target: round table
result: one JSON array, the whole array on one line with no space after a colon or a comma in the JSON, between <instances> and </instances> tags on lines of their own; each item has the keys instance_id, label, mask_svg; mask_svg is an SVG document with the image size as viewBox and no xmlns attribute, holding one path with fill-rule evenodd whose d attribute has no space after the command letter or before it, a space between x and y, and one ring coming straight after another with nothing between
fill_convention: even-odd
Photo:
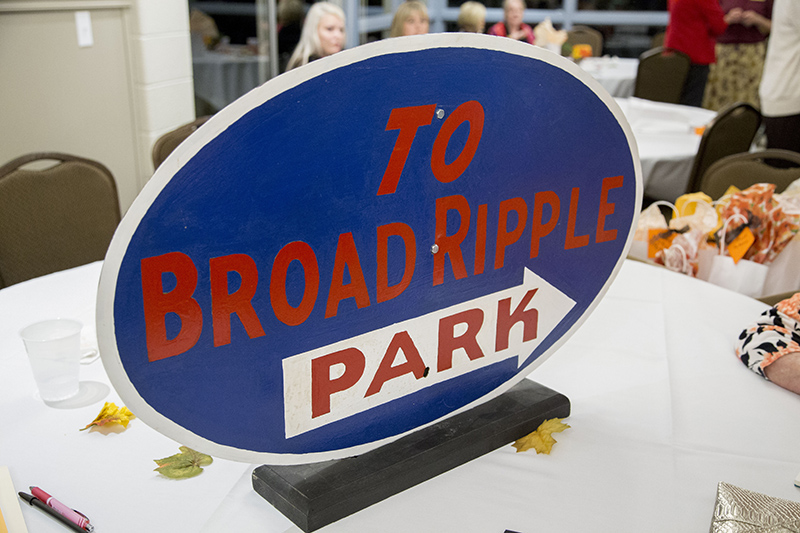
<instances>
[{"instance_id":1,"label":"round table","mask_svg":"<svg viewBox=\"0 0 800 533\"><path fill-rule=\"evenodd\" d=\"M632 98L615 98L630 124L637 143L641 163L645 195L653 199L674 202L676 198L685 193L694 159L699 146L703 128L716 116L716 112L700 108L640 99Z\"/></svg>"},{"instance_id":2,"label":"round table","mask_svg":"<svg viewBox=\"0 0 800 533\"><path fill-rule=\"evenodd\" d=\"M268 76L269 70L269 57L246 53L246 48L231 48L228 52L204 51L193 54L193 65L194 87L196 96L209 103L217 110L222 109L251 90L261 85L261 75Z\"/></svg>"},{"instance_id":3,"label":"round table","mask_svg":"<svg viewBox=\"0 0 800 533\"><path fill-rule=\"evenodd\" d=\"M631 531L667 532L707 530L713 514L717 482L723 481L783 499L800 500L800 490L792 484L800 469L800 397L760 378L745 368L733 353L734 342L741 329L767 307L762 303L704 282L638 262L627 261L602 301L575 335L531 375L533 379L566 395L572 403L571 428L557 435L552 454L518 453L509 445L325 527L319 532L391 532L583 531L604 532ZM84 344L94 344L95 298L101 263L95 263L0 289L0 369L0 465L8 465L17 491L36 484L89 516L98 531L134 532L300 531L252 489L250 475L255 466L217 459L197 478L175 481L157 475L153 460L177 453L179 445L135 418L124 432L78 431L93 420L105 401L121 402L109 383L101 361L82 367L81 384L97 394L75 408L55 409L40 401L18 332L24 325L50 317L72 317L85 322ZM23 503L22 512L30 532L63 533L64 526ZM241 413L258 424L257 413Z\"/></svg>"},{"instance_id":4,"label":"round table","mask_svg":"<svg viewBox=\"0 0 800 533\"><path fill-rule=\"evenodd\" d=\"M639 61L637 58L624 58L605 56L601 57L590 57L584 58L577 64L594 78L614 97L633 97Z\"/></svg>"}]
</instances>

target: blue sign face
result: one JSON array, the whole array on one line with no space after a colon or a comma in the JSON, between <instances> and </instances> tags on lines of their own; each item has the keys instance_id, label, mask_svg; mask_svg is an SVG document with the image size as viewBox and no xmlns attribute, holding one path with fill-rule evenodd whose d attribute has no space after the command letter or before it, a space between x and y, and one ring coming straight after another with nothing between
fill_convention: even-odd
<instances>
[{"instance_id":1,"label":"blue sign face","mask_svg":"<svg viewBox=\"0 0 800 533\"><path fill-rule=\"evenodd\" d=\"M442 34L384 41L337 54L274 79L214 116L161 166L123 220L104 265L98 302L98 329L105 366L120 396L138 417L174 439L217 456L252 462L297 463L358 454L498 395L525 376L566 340L595 306L622 264L639 211L642 186L631 133L614 101L575 65L539 48L507 39L467 34Z\"/></svg>"}]
</instances>

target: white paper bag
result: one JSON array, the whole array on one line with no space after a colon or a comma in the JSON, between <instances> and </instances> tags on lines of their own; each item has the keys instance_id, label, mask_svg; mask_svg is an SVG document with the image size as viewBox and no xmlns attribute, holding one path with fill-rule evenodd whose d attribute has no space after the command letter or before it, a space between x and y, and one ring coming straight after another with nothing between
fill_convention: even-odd
<instances>
[{"instance_id":1,"label":"white paper bag","mask_svg":"<svg viewBox=\"0 0 800 533\"><path fill-rule=\"evenodd\" d=\"M668 228L667 221L658 206L663 205L669 206L673 211L675 217L679 214L672 203L665 201L658 201L653 203L643 210L640 215L636 232L628 253L628 257L647 262L653 259L648 257L649 247L649 229L663 229L665 232Z\"/></svg>"},{"instance_id":2,"label":"white paper bag","mask_svg":"<svg viewBox=\"0 0 800 533\"><path fill-rule=\"evenodd\" d=\"M744 223L749 222L743 214L736 214L725 220L720 239L720 251L712 260L708 279L710 283L730 289L745 295L757 298L762 296L766 278L769 268L765 265L748 260L740 259L736 264L731 256L724 256L727 228L729 223L734 219L738 219Z\"/></svg>"},{"instance_id":3,"label":"white paper bag","mask_svg":"<svg viewBox=\"0 0 800 533\"><path fill-rule=\"evenodd\" d=\"M696 277L701 280L708 281L712 268L714 258L718 256L716 248L703 248L698 251L698 271Z\"/></svg>"},{"instance_id":4,"label":"white paper bag","mask_svg":"<svg viewBox=\"0 0 800 533\"><path fill-rule=\"evenodd\" d=\"M752 297L757 298L762 296L765 282L769 268L762 264L742 259L736 264L730 256L715 255L713 259L708 279L709 282Z\"/></svg>"},{"instance_id":5,"label":"white paper bag","mask_svg":"<svg viewBox=\"0 0 800 533\"><path fill-rule=\"evenodd\" d=\"M796 235L783 250L779 253L775 259L769 266L769 272L765 283L763 295L768 296L793 291L800 291L800 239Z\"/></svg>"},{"instance_id":6,"label":"white paper bag","mask_svg":"<svg viewBox=\"0 0 800 533\"><path fill-rule=\"evenodd\" d=\"M628 257L642 261L648 261L648 242L640 240L633 240L628 253Z\"/></svg>"}]
</instances>

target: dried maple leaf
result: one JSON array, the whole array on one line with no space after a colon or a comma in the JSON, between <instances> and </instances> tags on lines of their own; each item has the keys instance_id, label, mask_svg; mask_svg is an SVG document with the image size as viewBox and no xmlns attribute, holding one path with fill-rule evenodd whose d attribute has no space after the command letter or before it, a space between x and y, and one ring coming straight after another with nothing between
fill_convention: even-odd
<instances>
[{"instance_id":1,"label":"dried maple leaf","mask_svg":"<svg viewBox=\"0 0 800 533\"><path fill-rule=\"evenodd\" d=\"M213 459L209 456L196 451L184 446L179 447L182 452L165 458L154 460L159 466L154 471L158 472L166 477L173 479L184 479L193 477L198 475L204 471L202 467L207 466L212 463Z\"/></svg>"},{"instance_id":2,"label":"dried maple leaf","mask_svg":"<svg viewBox=\"0 0 800 533\"><path fill-rule=\"evenodd\" d=\"M562 423L563 419L555 418L544 421L535 431L513 443L518 452L523 452L532 448L536 450L537 454L540 453L550 454L552 447L557 441L552 437L552 433L560 432L570 427L569 425Z\"/></svg>"},{"instance_id":3,"label":"dried maple leaf","mask_svg":"<svg viewBox=\"0 0 800 533\"><path fill-rule=\"evenodd\" d=\"M105 403L99 414L95 419L95 420L80 430L81 431L97 426L98 427L108 424L119 424L126 428L130 420L136 416L124 406L119 408L113 403L105 402Z\"/></svg>"}]
</instances>

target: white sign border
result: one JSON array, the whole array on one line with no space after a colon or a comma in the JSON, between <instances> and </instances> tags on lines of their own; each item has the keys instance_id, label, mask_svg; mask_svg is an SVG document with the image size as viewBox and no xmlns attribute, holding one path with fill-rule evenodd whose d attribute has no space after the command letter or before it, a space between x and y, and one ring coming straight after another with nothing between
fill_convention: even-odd
<instances>
[{"instance_id":1,"label":"white sign border","mask_svg":"<svg viewBox=\"0 0 800 533\"><path fill-rule=\"evenodd\" d=\"M212 117L164 161L134 201L118 227L106 255L99 283L96 312L98 343L104 366L113 386L123 402L137 417L157 431L182 444L219 458L249 463L286 464L301 464L343 458L361 454L452 416L470 409L502 394L519 382L564 344L593 312L617 275L630 248L641 207L643 190L641 164L632 130L617 103L601 85L577 65L543 48L506 38L470 33L444 33L386 39L344 51L288 72L251 91ZM583 314L550 348L528 367L527 372L519 374L488 394L443 417L398 435L352 447L329 451L298 454L281 454L240 449L211 441L183 427L158 412L141 397L125 372L117 349L114 319L114 300L120 267L130 241L146 212L173 176L207 144L247 113L269 100L309 80L336 69L378 56L439 48L470 48L502 52L543 61L567 72L585 84L609 109L624 131L633 159L636 182L635 216L624 249L607 281Z\"/></svg>"}]
</instances>

